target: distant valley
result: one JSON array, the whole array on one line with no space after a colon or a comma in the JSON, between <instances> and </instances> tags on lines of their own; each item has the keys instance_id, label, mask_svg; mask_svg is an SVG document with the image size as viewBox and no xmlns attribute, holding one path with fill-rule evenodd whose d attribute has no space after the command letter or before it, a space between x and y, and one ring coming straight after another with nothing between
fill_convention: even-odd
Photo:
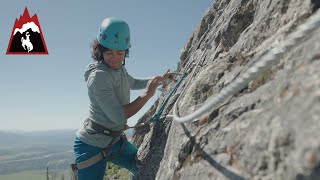
<instances>
[{"instance_id":1,"label":"distant valley","mask_svg":"<svg viewBox=\"0 0 320 180\"><path fill-rule=\"evenodd\" d=\"M4 175L23 171L32 170L46 170L47 167L52 170L59 169L67 169L69 165L73 160L73 143L74 137L76 130L51 130L49 131L26 132L0 131L0 175Z\"/></svg>"},{"instance_id":2,"label":"distant valley","mask_svg":"<svg viewBox=\"0 0 320 180\"><path fill-rule=\"evenodd\" d=\"M43 131L29 132L7 131L0 131L0 175L9 175L13 173L17 173L25 171L41 171L45 172L47 168L51 171L64 172L69 168L69 166L73 161L73 143L75 135L76 130L57 130ZM132 130L125 132L130 140L132 134Z\"/></svg>"}]
</instances>

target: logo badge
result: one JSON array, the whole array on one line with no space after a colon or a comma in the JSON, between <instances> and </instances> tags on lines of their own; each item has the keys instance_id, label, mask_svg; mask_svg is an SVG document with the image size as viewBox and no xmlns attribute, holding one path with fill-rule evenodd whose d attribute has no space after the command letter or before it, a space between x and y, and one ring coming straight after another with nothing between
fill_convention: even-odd
<instances>
[{"instance_id":1,"label":"logo badge","mask_svg":"<svg viewBox=\"0 0 320 180\"><path fill-rule=\"evenodd\" d=\"M26 7L22 16L20 16L20 19L16 19L12 30L10 41L8 45L7 51L6 54L48 54L46 44L44 40L42 31L38 19L37 14L34 14L30 19L30 16L27 7Z\"/></svg>"}]
</instances>

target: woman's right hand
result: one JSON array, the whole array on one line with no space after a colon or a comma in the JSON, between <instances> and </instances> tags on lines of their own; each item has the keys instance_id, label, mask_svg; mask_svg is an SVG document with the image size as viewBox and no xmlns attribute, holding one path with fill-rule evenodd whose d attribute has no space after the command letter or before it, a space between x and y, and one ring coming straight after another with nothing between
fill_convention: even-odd
<instances>
[{"instance_id":1,"label":"woman's right hand","mask_svg":"<svg viewBox=\"0 0 320 180\"><path fill-rule=\"evenodd\" d=\"M165 80L169 78L169 74L170 68L165 74L161 76L157 76L149 80L146 87L145 92L145 97L146 95L149 99L150 98L154 95L156 90L158 86L162 85L162 84Z\"/></svg>"},{"instance_id":2,"label":"woman's right hand","mask_svg":"<svg viewBox=\"0 0 320 180\"><path fill-rule=\"evenodd\" d=\"M139 111L145 104L155 93L157 87L163 83L163 81L164 81L169 78L169 71L171 70L168 70L164 75L155 77L150 79L147 84L144 94L135 99L134 101L130 103L123 106L123 109L127 119L131 117Z\"/></svg>"}]
</instances>

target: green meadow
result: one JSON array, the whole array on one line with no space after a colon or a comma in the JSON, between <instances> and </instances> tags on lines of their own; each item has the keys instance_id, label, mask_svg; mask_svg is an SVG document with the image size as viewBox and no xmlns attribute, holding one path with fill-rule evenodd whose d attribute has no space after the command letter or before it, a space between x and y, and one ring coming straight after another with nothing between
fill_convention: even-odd
<instances>
[{"instance_id":1,"label":"green meadow","mask_svg":"<svg viewBox=\"0 0 320 180\"><path fill-rule=\"evenodd\" d=\"M46 171L22 171L24 172L15 173L7 175L0 175L0 179L3 180L46 180L47 178ZM49 179L52 180L63 180L61 179L67 180L71 179L70 174L65 174L64 176L60 173L55 173L49 172Z\"/></svg>"},{"instance_id":2,"label":"green meadow","mask_svg":"<svg viewBox=\"0 0 320 180\"><path fill-rule=\"evenodd\" d=\"M19 180L23 179L30 180L46 180L46 172L44 171L22 171L24 172L15 173L8 175L0 175L0 179L3 180Z\"/></svg>"}]
</instances>

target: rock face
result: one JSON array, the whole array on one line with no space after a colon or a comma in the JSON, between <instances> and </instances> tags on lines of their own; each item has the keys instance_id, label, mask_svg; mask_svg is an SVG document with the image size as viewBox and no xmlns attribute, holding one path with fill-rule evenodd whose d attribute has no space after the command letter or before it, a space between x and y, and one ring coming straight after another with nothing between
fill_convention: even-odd
<instances>
[{"instance_id":1,"label":"rock face","mask_svg":"<svg viewBox=\"0 0 320 180\"><path fill-rule=\"evenodd\" d=\"M134 141L139 147L138 155L142 162L142 169L135 179L155 179L159 180L200 179L320 179L320 30L313 34L309 34L282 57L277 64L254 80L250 82L248 86L233 96L227 98L220 104L211 110L207 115L193 122L182 124L171 120L164 115L172 114L172 107L181 91L187 85L187 90L179 104L179 112L182 117L189 114L202 105L208 97L218 94L222 88L226 86L253 63L256 59L281 42L283 38L301 24L320 7L320 0L216 0L209 8L199 24L182 50L178 71L187 72L186 65L193 62L201 62L194 78L189 74L169 102L161 119L146 135L141 136L135 132ZM165 91L158 103L159 106L165 98ZM153 114L149 113L141 121L148 119ZM192 78L191 84L185 84L189 78ZM153 106L152 112L159 107ZM173 83L167 87L168 91Z\"/></svg>"}]
</instances>

